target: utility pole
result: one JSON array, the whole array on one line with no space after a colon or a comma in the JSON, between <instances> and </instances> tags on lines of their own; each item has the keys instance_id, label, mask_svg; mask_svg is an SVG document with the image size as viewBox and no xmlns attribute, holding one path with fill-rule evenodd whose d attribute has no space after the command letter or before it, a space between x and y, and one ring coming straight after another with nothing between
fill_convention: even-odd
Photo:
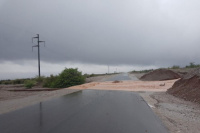
<instances>
[{"instance_id":1,"label":"utility pole","mask_svg":"<svg viewBox=\"0 0 200 133\"><path fill-rule=\"evenodd\" d=\"M37 43L38 41L38 45L36 45L32 46L32 50L33 52L33 47L38 47L38 73L40 78L40 43L42 43L43 42L45 46L45 41L40 41L39 39L39 35L38 33L36 37L32 37L32 44L34 39L36 39L38 40Z\"/></svg>"},{"instance_id":2,"label":"utility pole","mask_svg":"<svg viewBox=\"0 0 200 133\"><path fill-rule=\"evenodd\" d=\"M109 73L109 64L108 66L108 75Z\"/></svg>"}]
</instances>

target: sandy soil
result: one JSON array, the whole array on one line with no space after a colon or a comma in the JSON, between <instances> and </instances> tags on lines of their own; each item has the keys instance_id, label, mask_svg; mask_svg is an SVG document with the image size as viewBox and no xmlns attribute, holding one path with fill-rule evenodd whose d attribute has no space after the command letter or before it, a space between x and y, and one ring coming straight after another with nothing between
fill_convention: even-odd
<instances>
[{"instance_id":1,"label":"sandy soil","mask_svg":"<svg viewBox=\"0 0 200 133\"><path fill-rule=\"evenodd\" d=\"M120 81L119 83L111 82L113 81L101 82L95 82L89 83L82 85L70 87L70 89L87 89L104 90L116 90L133 91L165 91L173 85L176 80L169 80L165 81Z\"/></svg>"}]
</instances>

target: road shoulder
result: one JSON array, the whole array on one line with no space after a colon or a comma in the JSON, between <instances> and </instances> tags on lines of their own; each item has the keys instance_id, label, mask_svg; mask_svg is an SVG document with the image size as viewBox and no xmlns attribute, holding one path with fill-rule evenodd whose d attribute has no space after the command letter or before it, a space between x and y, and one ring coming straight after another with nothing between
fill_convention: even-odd
<instances>
[{"instance_id":1,"label":"road shoulder","mask_svg":"<svg viewBox=\"0 0 200 133\"><path fill-rule=\"evenodd\" d=\"M55 98L65 95L73 93L79 91L78 89L66 89L68 88L64 89L52 91L49 91L37 94L38 95L26 96L25 96L21 98L14 99L10 99L2 101L0 101L0 114L8 113L9 112L23 108L27 106L28 106L42 102Z\"/></svg>"},{"instance_id":2,"label":"road shoulder","mask_svg":"<svg viewBox=\"0 0 200 133\"><path fill-rule=\"evenodd\" d=\"M180 99L168 94L165 92L152 92L142 91L144 92L139 92L139 93L149 105L151 107L155 114L157 114L164 124L168 129L171 133L196 133L200 131L200 126L199 128L200 122L200 106L197 104L191 102L185 101L182 99Z\"/></svg>"}]
</instances>

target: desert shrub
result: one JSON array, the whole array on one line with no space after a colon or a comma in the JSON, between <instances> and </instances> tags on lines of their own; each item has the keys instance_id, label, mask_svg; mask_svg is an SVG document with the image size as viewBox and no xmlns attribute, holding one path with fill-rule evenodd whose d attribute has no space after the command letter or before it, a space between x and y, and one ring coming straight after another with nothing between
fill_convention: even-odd
<instances>
[{"instance_id":1,"label":"desert shrub","mask_svg":"<svg viewBox=\"0 0 200 133\"><path fill-rule=\"evenodd\" d=\"M12 80L8 79L6 80L2 80L1 79L0 84L10 85L8 84L24 84L25 80L30 80L28 79L16 79Z\"/></svg>"},{"instance_id":2,"label":"desert shrub","mask_svg":"<svg viewBox=\"0 0 200 133\"><path fill-rule=\"evenodd\" d=\"M2 80L2 84L7 85L12 84L11 81L12 80Z\"/></svg>"},{"instance_id":3,"label":"desert shrub","mask_svg":"<svg viewBox=\"0 0 200 133\"><path fill-rule=\"evenodd\" d=\"M38 76L33 79L36 81L37 85L39 85L43 84L46 79L44 76L39 76L41 77Z\"/></svg>"},{"instance_id":4,"label":"desert shrub","mask_svg":"<svg viewBox=\"0 0 200 133\"><path fill-rule=\"evenodd\" d=\"M185 68L195 68L200 67L200 64L195 64L194 62L190 62L190 63L187 67L187 64Z\"/></svg>"},{"instance_id":5,"label":"desert shrub","mask_svg":"<svg viewBox=\"0 0 200 133\"><path fill-rule=\"evenodd\" d=\"M32 80L27 80L24 82L24 86L29 89L30 88L31 88L36 85L36 81Z\"/></svg>"},{"instance_id":6,"label":"desert shrub","mask_svg":"<svg viewBox=\"0 0 200 133\"><path fill-rule=\"evenodd\" d=\"M50 75L50 77L45 78L43 82L43 87L53 88L57 87L55 85L56 80L58 76Z\"/></svg>"},{"instance_id":7,"label":"desert shrub","mask_svg":"<svg viewBox=\"0 0 200 133\"><path fill-rule=\"evenodd\" d=\"M67 69L67 68L65 69L60 73L56 79L54 88L63 88L72 86L77 85L83 84L85 81L85 77L81 74L83 73L79 72L77 68L76 69L72 68Z\"/></svg>"},{"instance_id":8,"label":"desert shrub","mask_svg":"<svg viewBox=\"0 0 200 133\"><path fill-rule=\"evenodd\" d=\"M12 84L23 84L25 80L23 79L14 79L16 80L12 80Z\"/></svg>"},{"instance_id":9,"label":"desert shrub","mask_svg":"<svg viewBox=\"0 0 200 133\"><path fill-rule=\"evenodd\" d=\"M85 74L83 75L85 78L89 78L91 76L89 74Z\"/></svg>"},{"instance_id":10,"label":"desert shrub","mask_svg":"<svg viewBox=\"0 0 200 133\"><path fill-rule=\"evenodd\" d=\"M153 69L148 69L146 70L140 70L138 71L134 70L130 72L132 73L147 73L153 71Z\"/></svg>"},{"instance_id":11,"label":"desert shrub","mask_svg":"<svg viewBox=\"0 0 200 133\"><path fill-rule=\"evenodd\" d=\"M95 77L95 74L92 73L90 76L91 77Z\"/></svg>"},{"instance_id":12,"label":"desert shrub","mask_svg":"<svg viewBox=\"0 0 200 133\"><path fill-rule=\"evenodd\" d=\"M170 68L172 69L179 69L181 67L177 65L175 65Z\"/></svg>"}]
</instances>

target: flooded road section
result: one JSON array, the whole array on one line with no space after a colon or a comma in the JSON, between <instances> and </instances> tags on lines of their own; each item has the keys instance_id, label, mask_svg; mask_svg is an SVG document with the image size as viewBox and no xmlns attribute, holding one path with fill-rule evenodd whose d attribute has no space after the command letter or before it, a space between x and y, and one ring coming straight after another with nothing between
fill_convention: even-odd
<instances>
[{"instance_id":1,"label":"flooded road section","mask_svg":"<svg viewBox=\"0 0 200 133\"><path fill-rule=\"evenodd\" d=\"M138 94L133 92L115 91L82 90L65 96L31 106L12 112L6 114L0 115L0 133L167 133L167 131L158 118L154 114L150 108L142 98Z\"/></svg>"},{"instance_id":2,"label":"flooded road section","mask_svg":"<svg viewBox=\"0 0 200 133\"><path fill-rule=\"evenodd\" d=\"M129 80L133 80L137 81L138 80L135 76L131 76L131 77L127 74L129 73L122 73L115 75L112 77L108 79L104 80L105 81L116 81L114 80L122 81Z\"/></svg>"}]
</instances>

